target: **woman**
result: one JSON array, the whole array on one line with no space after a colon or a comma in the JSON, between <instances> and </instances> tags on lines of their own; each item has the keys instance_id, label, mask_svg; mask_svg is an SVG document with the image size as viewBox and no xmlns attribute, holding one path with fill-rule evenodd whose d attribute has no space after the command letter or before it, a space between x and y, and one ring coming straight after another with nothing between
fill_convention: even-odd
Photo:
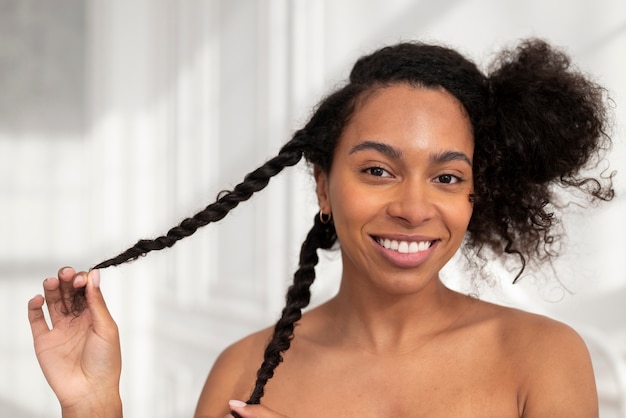
<instances>
[{"instance_id":1,"label":"woman","mask_svg":"<svg viewBox=\"0 0 626 418\"><path fill-rule=\"evenodd\" d=\"M439 279L439 272L461 246L479 273L490 254L517 256L522 263L516 281L528 261L542 261L553 255L555 217L549 209L559 204L551 190L555 185L580 189L592 199L612 199L611 178L580 177L579 171L594 163L607 144L603 90L571 68L567 56L534 39L501 54L488 75L452 49L416 43L404 43L382 49L358 60L351 73L349 83L325 99L307 124L274 157L207 208L155 240L143 240L119 256L98 265L88 274L65 268L43 284L53 327L50 331L43 318L43 296L37 296L29 302L29 313L38 359L67 416L121 416L119 338L99 290L99 269L125 262L153 250L168 247L207 223L221 219L236 205L264 187L272 176L305 157L313 168L320 211L302 247L300 262L281 317L274 328L261 331L233 344L221 354L208 377L196 410L196 417L222 417L228 414L245 417L394 416L433 417L591 417L599 415L591 361L583 341L571 328L547 318L483 302L447 289ZM338 241L343 265L340 289L334 298L303 315L301 310L308 305L318 249L330 249Z\"/></svg>"}]
</instances>

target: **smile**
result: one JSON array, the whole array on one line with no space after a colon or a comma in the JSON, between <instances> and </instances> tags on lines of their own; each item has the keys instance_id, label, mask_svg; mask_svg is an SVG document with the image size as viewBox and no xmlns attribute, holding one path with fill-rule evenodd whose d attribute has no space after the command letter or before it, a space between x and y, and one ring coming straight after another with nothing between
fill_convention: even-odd
<instances>
[{"instance_id":1,"label":"smile","mask_svg":"<svg viewBox=\"0 0 626 418\"><path fill-rule=\"evenodd\" d=\"M384 238L375 238L376 242L383 247L390 250L396 251L400 253L409 254L425 251L431 247L433 241L404 241L392 240Z\"/></svg>"}]
</instances>

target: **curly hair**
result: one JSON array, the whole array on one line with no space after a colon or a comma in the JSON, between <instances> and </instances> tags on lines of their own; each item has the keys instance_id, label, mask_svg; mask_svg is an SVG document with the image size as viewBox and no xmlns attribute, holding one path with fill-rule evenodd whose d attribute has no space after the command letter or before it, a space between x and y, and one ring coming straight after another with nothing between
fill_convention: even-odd
<instances>
[{"instance_id":1,"label":"curly hair","mask_svg":"<svg viewBox=\"0 0 626 418\"><path fill-rule=\"evenodd\" d=\"M528 259L546 260L555 255L553 243L561 234L554 229L557 220L550 208L560 205L553 187L560 186L580 191L592 201L613 199L612 174L586 177L580 173L596 164L609 146L605 90L573 67L567 55L541 40L531 39L522 42L515 49L502 51L485 74L472 62L454 50L442 46L411 42L385 47L361 58L355 63L347 83L321 101L308 123L294 134L275 157L247 175L233 190L222 193L216 201L156 239L141 240L124 252L93 267L104 268L133 260L152 251L171 247L179 240L192 234L200 227L221 219L240 203L265 187L273 176L304 158L319 170L330 172L335 147L357 106L373 91L401 82L419 88L446 90L462 104L471 122L475 144L473 167L474 182L473 209L463 248L467 256L486 261L485 251L519 256L521 267L514 282L520 277ZM283 359L282 355L290 346L294 329L310 299L310 288L315 278L315 267L318 261L317 249L330 249L337 239L333 221L323 224L316 215L314 224L301 248L299 265L287 294L285 307L269 342L248 403L259 404L265 385ZM77 292L74 308L80 311L82 295Z\"/></svg>"},{"instance_id":2,"label":"curly hair","mask_svg":"<svg viewBox=\"0 0 626 418\"><path fill-rule=\"evenodd\" d=\"M558 221L552 209L562 205L554 191L555 186L572 187L580 190L592 201L610 201L614 196L612 182L613 172L607 176L585 177L579 174L584 169L597 164L602 155L612 144L607 133L608 117L605 102L606 91L571 66L569 56L538 40L527 40L514 49L503 51L491 66L488 76L488 103L485 117L478 126L475 141L474 168L475 206L469 226L465 250L481 258L481 249L485 246L497 254L516 254L522 263L514 283L520 278L528 259L543 261L558 255L556 244L563 233L555 228Z\"/></svg>"}]
</instances>

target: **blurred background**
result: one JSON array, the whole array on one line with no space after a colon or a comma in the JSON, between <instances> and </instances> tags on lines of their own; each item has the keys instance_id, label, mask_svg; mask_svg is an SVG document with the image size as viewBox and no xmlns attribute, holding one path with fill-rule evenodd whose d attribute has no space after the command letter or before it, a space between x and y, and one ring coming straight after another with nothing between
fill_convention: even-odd
<instances>
[{"instance_id":1,"label":"blurred background","mask_svg":"<svg viewBox=\"0 0 626 418\"><path fill-rule=\"evenodd\" d=\"M100 0L0 0L0 337L0 418L60 417L59 407L36 362L26 315L27 300L41 291L41 281L65 264L83 270L122 251L141 238L153 238L212 202L218 191L235 186L245 174L273 156L294 130L303 124L319 99L346 78L354 59L386 44L412 39L448 44L486 66L496 51L530 35L545 38L568 52L579 67L607 87L614 102L614 148L608 156L612 169L626 169L626 3L622 0L437 0ZM308 168L300 164L275 178L268 188L216 225L210 225L167 251L151 254L137 262L103 271L103 290L121 330L124 365L122 385L127 417L191 417L205 378L217 354L229 343L274 321L282 307L284 290L295 268L299 246L318 209ZM561 259L550 269L528 274L518 286L510 285L514 273L496 264L492 271L503 279L490 286L468 286L467 275L453 268L446 271L446 282L460 290L478 292L482 298L553 316L574 326L588 342L596 370L603 417L626 417L626 185L622 172L616 179L616 200L586 211L570 208L563 221L569 233ZM314 293L314 305L331 295L336 287L339 269L337 254L324 255Z\"/></svg>"}]
</instances>

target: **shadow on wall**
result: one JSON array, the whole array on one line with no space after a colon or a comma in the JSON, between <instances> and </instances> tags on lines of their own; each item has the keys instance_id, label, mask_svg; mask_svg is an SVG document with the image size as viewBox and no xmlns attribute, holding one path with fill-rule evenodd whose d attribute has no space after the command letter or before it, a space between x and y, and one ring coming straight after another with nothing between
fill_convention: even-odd
<instances>
[{"instance_id":1,"label":"shadow on wall","mask_svg":"<svg viewBox=\"0 0 626 418\"><path fill-rule=\"evenodd\" d=\"M0 84L2 93L0 97L0 133L13 138L36 135L47 137L61 135L81 136L84 129L86 108L85 85L85 3L80 0L61 0L53 2L40 2L36 0L0 0Z\"/></svg>"}]
</instances>

